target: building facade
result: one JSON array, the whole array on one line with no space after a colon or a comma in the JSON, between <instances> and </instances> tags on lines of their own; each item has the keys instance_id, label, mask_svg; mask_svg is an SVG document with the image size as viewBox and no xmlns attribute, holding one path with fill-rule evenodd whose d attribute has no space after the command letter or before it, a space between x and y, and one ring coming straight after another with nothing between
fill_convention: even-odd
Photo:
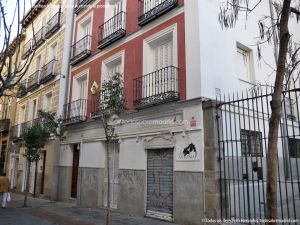
<instances>
[{"instance_id":1,"label":"building facade","mask_svg":"<svg viewBox=\"0 0 300 225\"><path fill-rule=\"evenodd\" d=\"M186 49L186 35L191 40L193 35L187 35L186 30L187 19L194 6L187 7L184 0L152 1L108 1L78 1L74 11L76 15L74 22L73 44L71 50L68 103L65 105L63 123L66 138L61 144L59 167L59 192L58 199L64 201L76 201L80 206L91 207L106 207L107 175L105 171L105 134L99 119L98 96L91 91L94 87L98 87L114 73L122 74L124 82L124 90L128 112L124 118L125 123L117 128L118 140L110 145L110 161L111 169L110 180L112 208L122 213L139 216L145 215L177 222L196 224L201 220L203 211L201 200L203 196L203 189L201 185L203 178L203 144L200 138L203 134L201 126L201 103L200 99L187 100ZM184 154L184 149L188 150L189 154ZM194 215L195 210L200 214ZM84 7L86 3L90 7Z\"/></svg>"},{"instance_id":2,"label":"building facade","mask_svg":"<svg viewBox=\"0 0 300 225\"><path fill-rule=\"evenodd\" d=\"M38 111L41 110L51 112L55 112L58 118L58 104L64 104L59 102L60 84L66 77L67 71L63 70L64 59L68 54L64 42L66 33L67 21L66 9L67 1L49 1L38 0L28 12L22 21L23 27L25 31L25 37L22 58L24 62L29 59L31 60L29 68L17 88L17 103L14 126L12 129L13 151L10 156L10 172L11 188L15 188L19 191L24 191L26 187L26 170L27 162L23 155L25 150L22 134L26 129L39 122L38 117ZM38 163L31 166L30 171L30 180L29 189L31 193L53 199L56 198L57 173L54 169L58 162L59 148L59 140L53 137L48 140L42 154L42 158Z\"/></svg>"}]
</instances>

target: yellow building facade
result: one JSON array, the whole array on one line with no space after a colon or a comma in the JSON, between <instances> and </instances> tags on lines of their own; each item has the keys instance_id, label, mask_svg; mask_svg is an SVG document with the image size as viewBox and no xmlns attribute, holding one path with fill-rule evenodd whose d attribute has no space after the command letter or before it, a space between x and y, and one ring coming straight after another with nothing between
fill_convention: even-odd
<instances>
[{"instance_id":1,"label":"yellow building facade","mask_svg":"<svg viewBox=\"0 0 300 225\"><path fill-rule=\"evenodd\" d=\"M12 149L16 149L10 154L10 163L9 168L10 172L11 187L21 192L25 190L26 186L26 177L30 175L29 186L29 191L33 194L51 199L55 199L56 193L56 177L55 168L58 163L59 155L59 140L54 137L50 138L44 147L41 160L35 164L31 164L30 173L26 175L27 161L24 156L25 148L22 138L22 133L34 124L39 122L38 115L39 110L54 112L57 114L59 102L60 85L61 79L66 79L61 70L63 62L66 15L66 5L64 0L56 0L52 1L38 0L26 15L22 22L25 32L24 45L22 56L23 62L32 57L29 68L22 80L17 88L17 95L16 110L14 120L14 125L11 132L12 144Z\"/></svg>"}]
</instances>

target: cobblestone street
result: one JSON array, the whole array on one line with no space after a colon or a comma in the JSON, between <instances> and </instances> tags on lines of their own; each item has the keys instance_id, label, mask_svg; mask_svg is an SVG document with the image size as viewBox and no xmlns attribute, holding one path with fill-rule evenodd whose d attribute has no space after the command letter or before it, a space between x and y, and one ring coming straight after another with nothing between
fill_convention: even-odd
<instances>
[{"instance_id":1,"label":"cobblestone street","mask_svg":"<svg viewBox=\"0 0 300 225\"><path fill-rule=\"evenodd\" d=\"M41 199L31 198L31 196L28 200L29 207L25 208L22 208L23 196L16 194L12 194L12 200L6 209L0 209L0 225L101 225L105 224L105 212L101 210L77 208L73 205L59 202L53 202ZM118 213L112 213L112 225L166 225L175 224L147 218L138 218L121 215Z\"/></svg>"}]
</instances>

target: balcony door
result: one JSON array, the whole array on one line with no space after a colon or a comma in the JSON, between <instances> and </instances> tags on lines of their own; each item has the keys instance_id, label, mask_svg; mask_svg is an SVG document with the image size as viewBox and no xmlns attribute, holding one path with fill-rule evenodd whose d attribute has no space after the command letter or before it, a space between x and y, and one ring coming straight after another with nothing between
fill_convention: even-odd
<instances>
[{"instance_id":1,"label":"balcony door","mask_svg":"<svg viewBox=\"0 0 300 225\"><path fill-rule=\"evenodd\" d=\"M172 70L170 66L174 65L174 53L173 55L174 50L172 36L165 39L156 41L151 47L152 61L152 66L150 66L148 73L149 75L143 77L143 97L146 98L151 96L160 95L172 90Z\"/></svg>"},{"instance_id":2,"label":"balcony door","mask_svg":"<svg viewBox=\"0 0 300 225\"><path fill-rule=\"evenodd\" d=\"M119 14L123 11L125 11L124 8L125 6L122 0L108 0L108 2L110 6L105 12L105 22L109 22L105 24L103 31L103 37L101 38L105 38L122 28L122 15Z\"/></svg>"},{"instance_id":3,"label":"balcony door","mask_svg":"<svg viewBox=\"0 0 300 225\"><path fill-rule=\"evenodd\" d=\"M78 26L77 39L75 51L75 54L72 55L78 55L83 52L91 49L91 40L90 35L92 34L91 27L91 19L89 18Z\"/></svg>"},{"instance_id":4,"label":"balcony door","mask_svg":"<svg viewBox=\"0 0 300 225\"><path fill-rule=\"evenodd\" d=\"M70 117L73 118L78 118L85 117L87 113L87 101L88 89L87 74L85 74L81 76L74 80L72 95L73 102L71 104L70 113Z\"/></svg>"},{"instance_id":5,"label":"balcony door","mask_svg":"<svg viewBox=\"0 0 300 225\"><path fill-rule=\"evenodd\" d=\"M144 0L144 13L147 13L148 12L157 6L167 0Z\"/></svg>"}]
</instances>

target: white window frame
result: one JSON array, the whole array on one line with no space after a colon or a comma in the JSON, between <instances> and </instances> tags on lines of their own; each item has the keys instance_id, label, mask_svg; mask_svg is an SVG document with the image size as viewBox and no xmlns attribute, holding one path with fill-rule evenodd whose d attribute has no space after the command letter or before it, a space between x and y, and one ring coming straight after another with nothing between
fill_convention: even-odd
<instances>
[{"instance_id":1,"label":"white window frame","mask_svg":"<svg viewBox=\"0 0 300 225\"><path fill-rule=\"evenodd\" d=\"M174 57L173 61L174 67L178 67L178 47L177 28L177 24L173 24L173 25L147 38L143 41L143 75L153 72L154 72L153 65L153 51L152 51L154 43L157 42L159 43L160 41L170 37L171 35L173 42L173 57Z\"/></svg>"},{"instance_id":2,"label":"white window frame","mask_svg":"<svg viewBox=\"0 0 300 225\"><path fill-rule=\"evenodd\" d=\"M101 86L103 83L108 77L106 77L108 74L108 70L109 64L111 64L118 60L121 60L121 69L122 73L121 74L124 80L124 72L125 66L124 68L125 62L125 50L119 52L108 58L102 61L101 78Z\"/></svg>"},{"instance_id":3,"label":"white window frame","mask_svg":"<svg viewBox=\"0 0 300 225\"><path fill-rule=\"evenodd\" d=\"M253 83L255 82L255 78L253 57L253 53L252 49L251 49L244 45L238 42L237 41L236 48L236 54L238 54L238 51L242 51L246 53L247 54L248 66L248 77L246 79L240 76L240 74L238 74L238 70L236 67L236 70L237 76L239 80L244 81L249 83Z\"/></svg>"},{"instance_id":4,"label":"white window frame","mask_svg":"<svg viewBox=\"0 0 300 225\"><path fill-rule=\"evenodd\" d=\"M122 7L121 11L126 12L126 0L106 0L105 3L106 6L109 6L105 8L104 17L105 18L104 21L105 22L112 18L113 14L112 9L114 7L110 7L110 6L115 4L116 2L121 1L122 3Z\"/></svg>"},{"instance_id":5,"label":"white window frame","mask_svg":"<svg viewBox=\"0 0 300 225\"><path fill-rule=\"evenodd\" d=\"M85 37L84 31L83 27L88 23L90 23L90 34L91 36L93 32L92 28L93 30L93 14L92 12L88 15L87 15L85 19L83 19L77 23L77 31L75 43L76 42L80 40L84 37Z\"/></svg>"},{"instance_id":6,"label":"white window frame","mask_svg":"<svg viewBox=\"0 0 300 225\"><path fill-rule=\"evenodd\" d=\"M37 116L38 112L38 106L39 102L37 97L35 98L34 98L29 101L28 116L29 121L31 121L37 118L38 114ZM36 110L35 115L36 113L36 118L33 118L33 102L36 101Z\"/></svg>"},{"instance_id":7,"label":"white window frame","mask_svg":"<svg viewBox=\"0 0 300 225\"><path fill-rule=\"evenodd\" d=\"M78 89L78 85L76 88L76 85L80 82L79 80L86 76L87 86L86 91L87 89L86 97L87 95L87 99L85 100L88 100L88 96L89 92L88 94L89 77L89 69L85 70L78 74L73 77L72 90L72 101L75 101L80 99L82 98L78 98L76 94L76 98L74 94L75 92L73 91Z\"/></svg>"},{"instance_id":8,"label":"white window frame","mask_svg":"<svg viewBox=\"0 0 300 225\"><path fill-rule=\"evenodd\" d=\"M20 124L26 122L26 107L27 109L26 104L22 104L21 106L20 104L20 107L18 119L18 123ZM22 107L23 109L24 107L24 114L23 115L20 113L23 113Z\"/></svg>"},{"instance_id":9,"label":"white window frame","mask_svg":"<svg viewBox=\"0 0 300 225\"><path fill-rule=\"evenodd\" d=\"M47 93L44 95L43 105L43 109L46 111L51 112L52 111L53 101L53 92L51 91ZM45 99L46 101L47 97L48 96L51 94L50 109L50 110L46 108L46 104L44 103L46 103Z\"/></svg>"}]
</instances>

